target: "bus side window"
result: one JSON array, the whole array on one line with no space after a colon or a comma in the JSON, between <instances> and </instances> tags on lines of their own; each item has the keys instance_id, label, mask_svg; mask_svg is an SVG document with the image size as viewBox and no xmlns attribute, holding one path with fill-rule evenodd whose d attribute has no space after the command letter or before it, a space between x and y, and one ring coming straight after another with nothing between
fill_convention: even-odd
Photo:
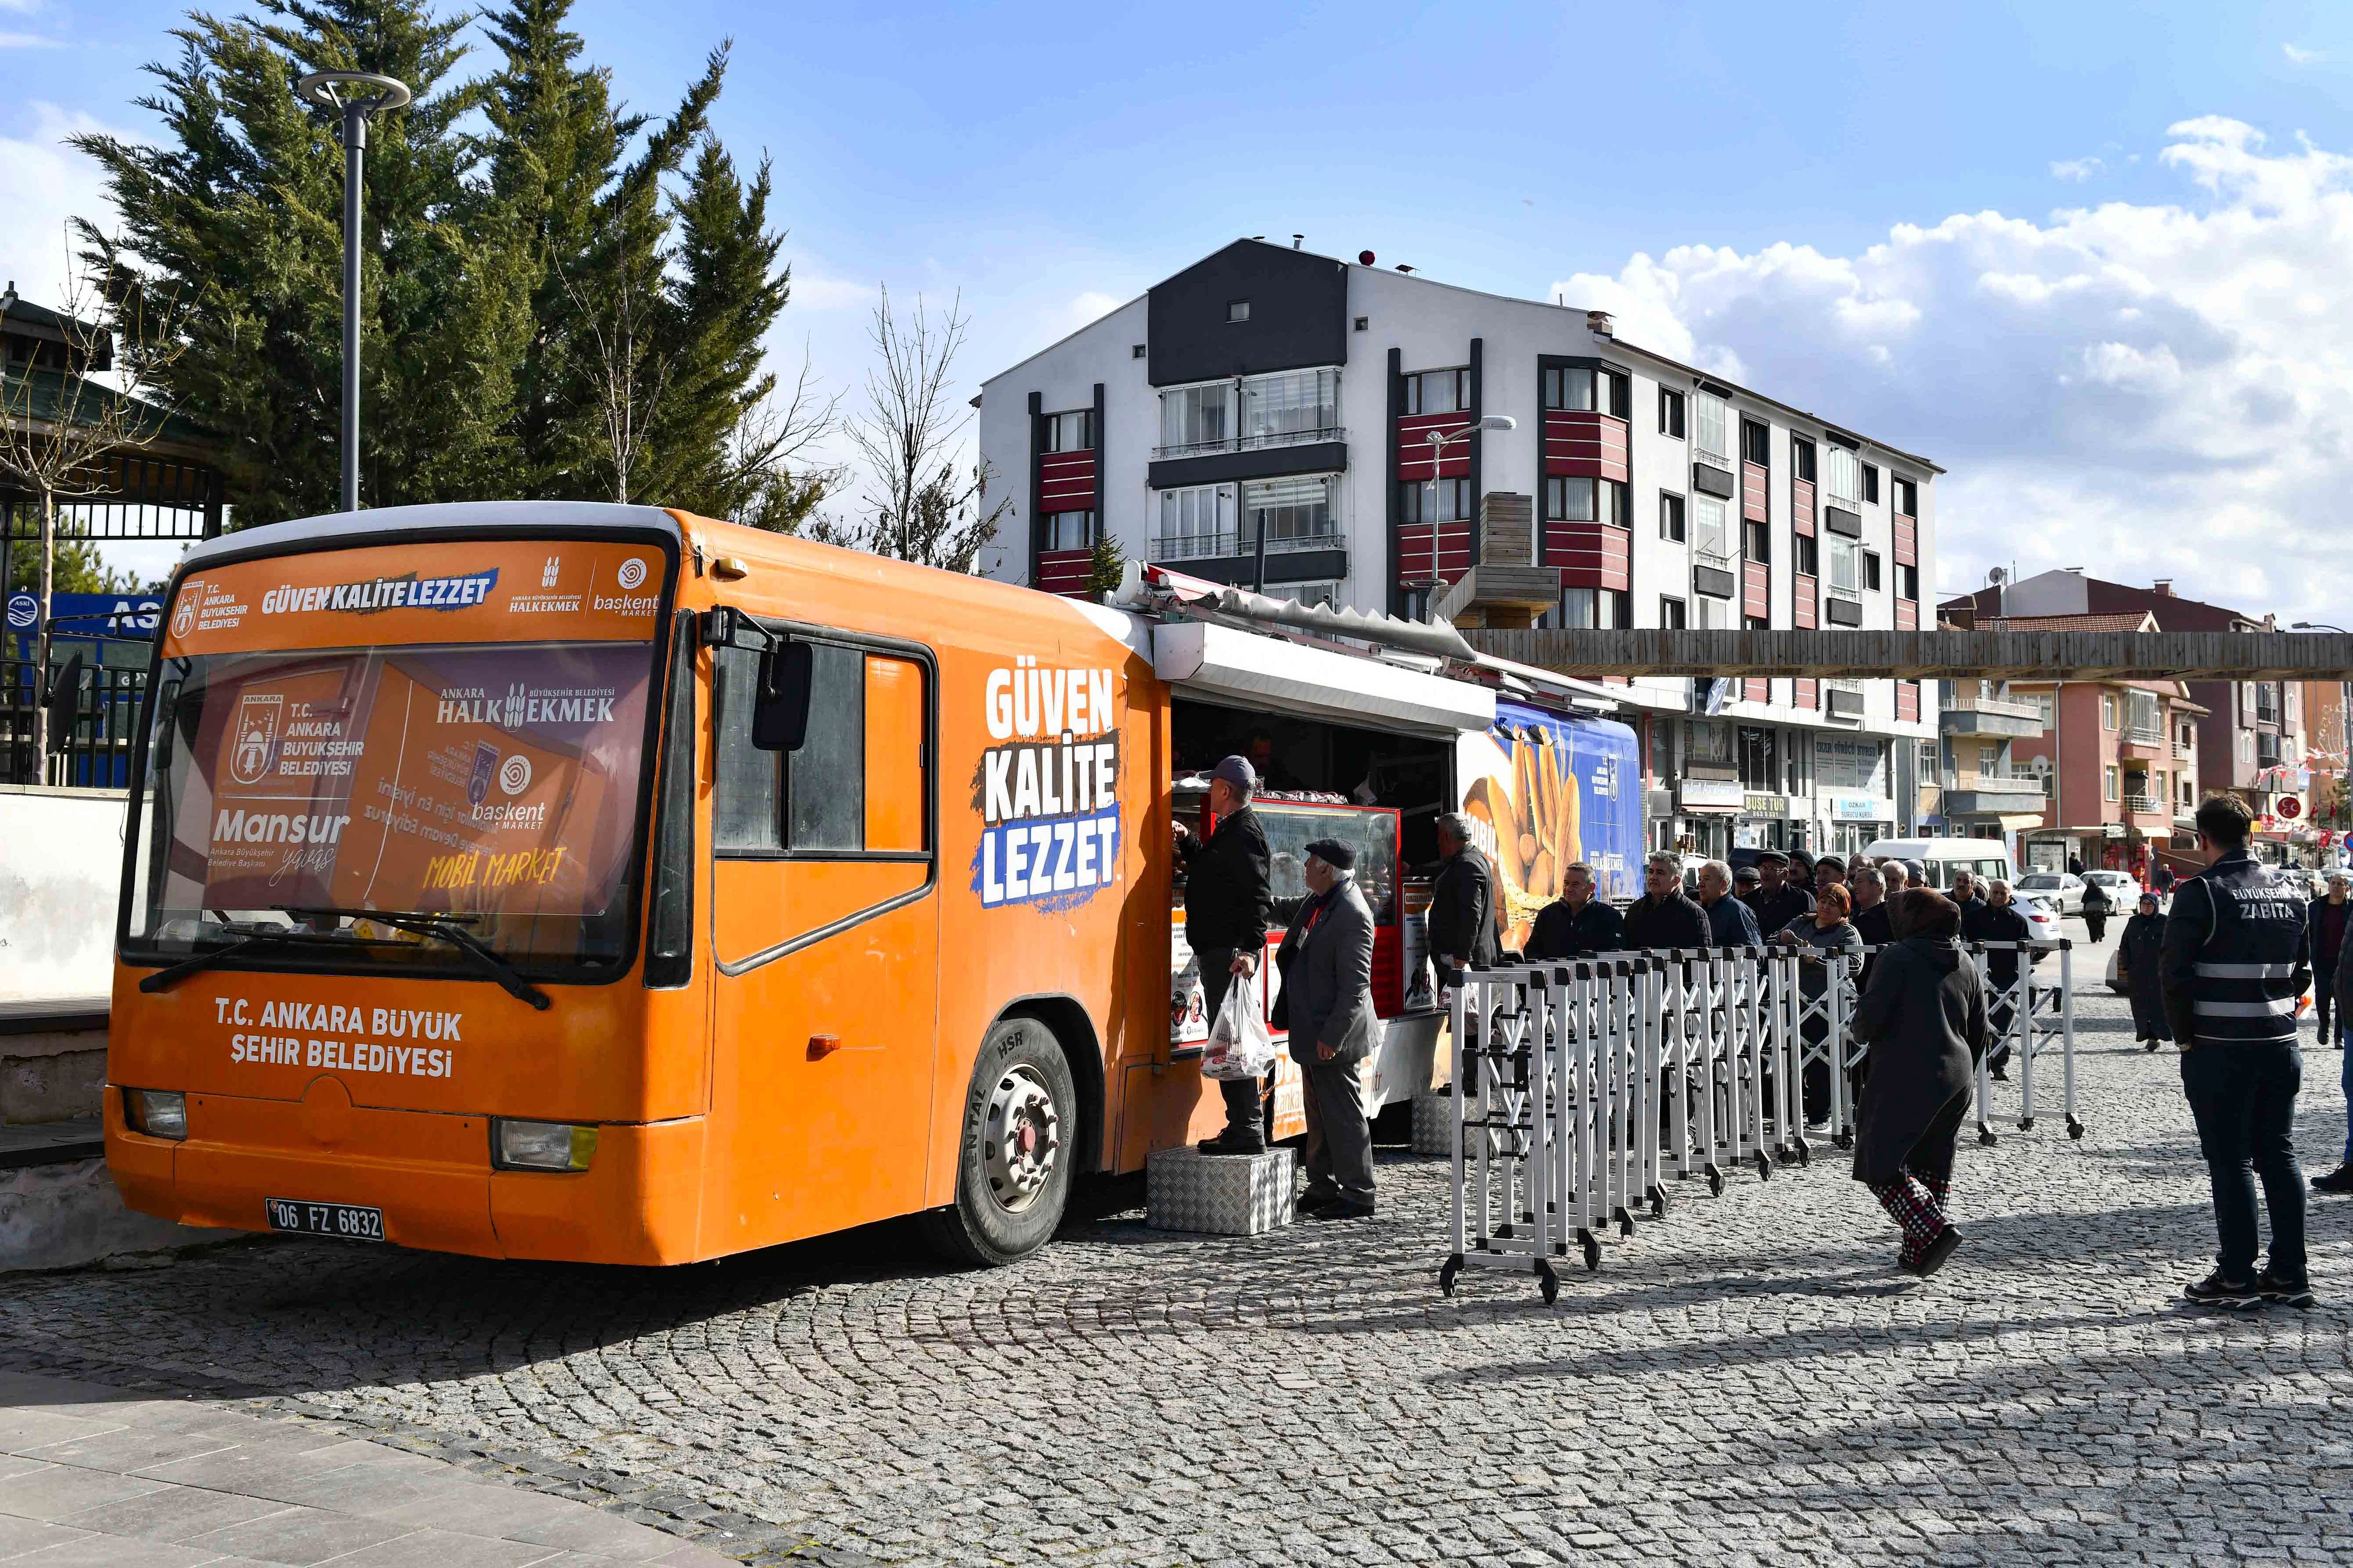
<instances>
[{"instance_id":1,"label":"bus side window","mask_svg":"<svg viewBox=\"0 0 2353 1568\"><path fill-rule=\"evenodd\" d=\"M818 642L813 646L811 703L806 738L797 752L763 752L752 746L751 718L758 676L758 650L732 647L716 649L714 848L719 854L760 857L790 853L818 856L927 851L926 671L917 661Z\"/></svg>"},{"instance_id":2,"label":"bus side window","mask_svg":"<svg viewBox=\"0 0 2353 1568\"><path fill-rule=\"evenodd\" d=\"M815 646L807 738L799 750L788 754L787 791L789 827L786 847L796 850L857 850L866 847L864 795L866 776L865 655L854 648L819 643Z\"/></svg>"},{"instance_id":3,"label":"bus side window","mask_svg":"<svg viewBox=\"0 0 2353 1568\"><path fill-rule=\"evenodd\" d=\"M713 846L718 853L776 854L784 848L780 811L783 754L760 751L752 745L751 722L757 690L759 651L754 647L723 647L714 650L713 725L715 737Z\"/></svg>"}]
</instances>

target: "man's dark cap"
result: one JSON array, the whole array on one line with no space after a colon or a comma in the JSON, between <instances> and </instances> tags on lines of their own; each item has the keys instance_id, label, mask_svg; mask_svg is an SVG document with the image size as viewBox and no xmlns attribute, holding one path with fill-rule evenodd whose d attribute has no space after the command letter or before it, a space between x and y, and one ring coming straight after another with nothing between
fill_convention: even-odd
<instances>
[{"instance_id":1,"label":"man's dark cap","mask_svg":"<svg viewBox=\"0 0 2353 1568\"><path fill-rule=\"evenodd\" d=\"M1329 837L1310 842L1305 847L1306 852L1339 870L1352 870L1356 856L1356 847L1345 842Z\"/></svg>"},{"instance_id":2,"label":"man's dark cap","mask_svg":"<svg viewBox=\"0 0 2353 1568\"><path fill-rule=\"evenodd\" d=\"M1791 851L1788 858L1793 864L1810 868L1816 865L1815 858L1808 851L1800 848Z\"/></svg>"},{"instance_id":3,"label":"man's dark cap","mask_svg":"<svg viewBox=\"0 0 2353 1568\"><path fill-rule=\"evenodd\" d=\"M1791 858L1789 855L1778 849L1767 848L1759 851L1756 860L1757 864L1768 863L1789 864Z\"/></svg>"},{"instance_id":4,"label":"man's dark cap","mask_svg":"<svg viewBox=\"0 0 2353 1568\"><path fill-rule=\"evenodd\" d=\"M1761 876L1753 865L1740 867L1735 873L1735 883L1761 883Z\"/></svg>"},{"instance_id":5,"label":"man's dark cap","mask_svg":"<svg viewBox=\"0 0 2353 1568\"><path fill-rule=\"evenodd\" d=\"M1843 858L1833 854L1821 856L1814 863L1817 870L1825 868L1832 868L1842 873L1846 870L1846 863Z\"/></svg>"}]
</instances>

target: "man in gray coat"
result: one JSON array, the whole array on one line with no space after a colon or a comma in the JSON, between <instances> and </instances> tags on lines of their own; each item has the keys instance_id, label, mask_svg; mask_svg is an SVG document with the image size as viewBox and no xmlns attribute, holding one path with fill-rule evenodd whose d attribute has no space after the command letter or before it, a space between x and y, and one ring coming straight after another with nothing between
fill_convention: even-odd
<instances>
[{"instance_id":1,"label":"man in gray coat","mask_svg":"<svg viewBox=\"0 0 2353 1568\"><path fill-rule=\"evenodd\" d=\"M1377 1025L1369 987L1375 934L1373 917L1353 877L1355 849L1340 840L1324 839L1307 844L1303 875L1311 896L1299 910L1277 954L1289 1030L1287 1051L1302 1073L1306 1125L1304 1163L1308 1183L1297 1207L1320 1221L1366 1217L1375 1213L1375 1187L1369 1127L1363 1106L1362 1071L1377 1040Z\"/></svg>"}]
</instances>

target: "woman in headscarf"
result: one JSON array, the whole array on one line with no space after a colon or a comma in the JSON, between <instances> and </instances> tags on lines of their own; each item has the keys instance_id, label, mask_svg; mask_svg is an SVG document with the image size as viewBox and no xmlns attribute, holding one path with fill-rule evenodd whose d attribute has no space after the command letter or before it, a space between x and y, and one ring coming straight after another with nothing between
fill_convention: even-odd
<instances>
[{"instance_id":1,"label":"woman in headscarf","mask_svg":"<svg viewBox=\"0 0 2353 1568\"><path fill-rule=\"evenodd\" d=\"M2104 941L2105 925L2113 908L2113 902L2106 889L2100 882L2086 879L2081 910L2090 942L2096 944Z\"/></svg>"},{"instance_id":2,"label":"woman in headscarf","mask_svg":"<svg viewBox=\"0 0 2353 1568\"><path fill-rule=\"evenodd\" d=\"M2173 1037L2163 1005L2161 990L2161 956L2165 925L2158 893L2149 890L2139 897L2137 912L2129 918L2120 936L2119 968L2130 997L2137 1039L2151 1053Z\"/></svg>"},{"instance_id":3,"label":"woman in headscarf","mask_svg":"<svg viewBox=\"0 0 2353 1568\"><path fill-rule=\"evenodd\" d=\"M1932 889L1915 888L1903 893L1894 920L1898 941L1880 952L1852 1023L1853 1035L1869 1045L1868 1082L1857 1130L1853 1175L1869 1187L1905 1234L1898 1267L1925 1275L1936 1272L1960 1243L1960 1233L1946 1218L1957 1140L1970 1106L1974 1063L1989 1043L1984 988L1974 962L1959 948L1960 911L1952 901Z\"/></svg>"}]
</instances>

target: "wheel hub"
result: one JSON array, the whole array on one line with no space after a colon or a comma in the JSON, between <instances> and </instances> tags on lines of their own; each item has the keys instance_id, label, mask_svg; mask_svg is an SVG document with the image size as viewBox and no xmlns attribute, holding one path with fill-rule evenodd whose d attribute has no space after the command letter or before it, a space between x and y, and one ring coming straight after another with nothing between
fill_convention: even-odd
<instances>
[{"instance_id":1,"label":"wheel hub","mask_svg":"<svg viewBox=\"0 0 2353 1568\"><path fill-rule=\"evenodd\" d=\"M1052 1176L1060 1157L1060 1111L1045 1081L1028 1066L1014 1066L995 1085L989 1097L984 1130L985 1166L992 1191L1000 1206L1011 1213L1026 1209L1043 1192Z\"/></svg>"}]
</instances>

